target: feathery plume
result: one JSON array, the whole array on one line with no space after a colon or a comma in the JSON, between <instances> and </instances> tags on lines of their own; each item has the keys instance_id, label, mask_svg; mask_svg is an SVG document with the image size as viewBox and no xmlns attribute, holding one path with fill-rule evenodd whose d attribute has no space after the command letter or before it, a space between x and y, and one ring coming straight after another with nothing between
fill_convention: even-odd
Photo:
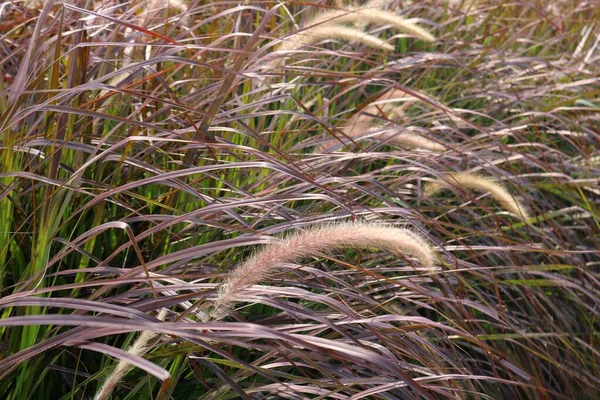
<instances>
[{"instance_id":1,"label":"feathery plume","mask_svg":"<svg viewBox=\"0 0 600 400\"><path fill-rule=\"evenodd\" d=\"M499 183L487 177L478 174L465 172L449 173L445 175L444 179L426 185L424 189L424 197L429 198L433 196L445 188L459 187L465 189L469 189L484 192L489 192L492 197L496 200L507 210L522 220L526 220L530 218L525 207L518 201Z\"/></svg>"},{"instance_id":2,"label":"feathery plume","mask_svg":"<svg viewBox=\"0 0 600 400\"><path fill-rule=\"evenodd\" d=\"M355 28L340 26L330 26L329 25L312 28L294 35L291 40L283 43L279 49L284 51L295 50L307 45L313 44L322 40L329 39L338 39L365 44L365 45L385 51L391 51L395 48L381 39Z\"/></svg>"},{"instance_id":3,"label":"feathery plume","mask_svg":"<svg viewBox=\"0 0 600 400\"><path fill-rule=\"evenodd\" d=\"M376 114L380 111L376 106L378 102L385 113L393 114L399 116L404 112L406 106L415 100L411 99L402 106L398 107L393 104L387 102L396 100L400 91L392 90L392 91L366 107L359 113L352 117L347 125L340 127L345 136L340 140L347 139L355 140L370 139L375 139L405 148L419 148L441 153L449 148L446 144L432 140L418 134L407 132L400 133L394 130L390 130L380 133L373 134L363 138L358 137L364 134L384 127L381 125L377 126L372 124L373 118L363 113ZM315 146L315 152L323 151L328 148L339 142L339 140L330 140Z\"/></svg>"},{"instance_id":4,"label":"feathery plume","mask_svg":"<svg viewBox=\"0 0 600 400\"><path fill-rule=\"evenodd\" d=\"M362 110L363 113L367 113L375 115L379 114L380 109L390 119L394 118L398 119L404 117L406 111L409 106L418 100L417 98L409 96L405 92L396 89L392 89L364 108ZM400 106L395 104L399 102L404 102Z\"/></svg>"},{"instance_id":5,"label":"feathery plume","mask_svg":"<svg viewBox=\"0 0 600 400\"><path fill-rule=\"evenodd\" d=\"M151 0L147 7L145 15L141 23L142 26L146 26L148 22L149 22L155 17L163 10L174 10L182 12L180 13L185 13L188 11L188 7L183 0ZM187 19L184 15L183 20L183 25L187 25Z\"/></svg>"},{"instance_id":6,"label":"feathery plume","mask_svg":"<svg viewBox=\"0 0 600 400\"><path fill-rule=\"evenodd\" d=\"M108 399L114 388L130 369L131 365L127 361L121 360L106 380L100 390L95 395L94 400ZM136 356L143 356L148 350L148 344L158 333L151 331L143 331L135 342L128 348L127 352ZM166 317L167 310L163 308L157 316L157 319L161 321Z\"/></svg>"},{"instance_id":7,"label":"feathery plume","mask_svg":"<svg viewBox=\"0 0 600 400\"><path fill-rule=\"evenodd\" d=\"M435 37L429 32L415 23L413 19L406 19L392 12L387 11L375 8L351 8L346 10L333 10L320 13L314 17L308 26L323 24L342 24L347 23L351 24L356 23L372 23L382 25L391 25L396 29L414 36L429 42L435 41Z\"/></svg>"},{"instance_id":8,"label":"feathery plume","mask_svg":"<svg viewBox=\"0 0 600 400\"><path fill-rule=\"evenodd\" d=\"M445 152L449 147L442 143L430 139L418 134L408 132L400 133L396 131L390 131L381 133L371 136L360 138L356 138L359 134L373 130L379 127L368 127L368 125L358 123L351 125L349 129L343 128L342 130L346 135L354 140L376 139L390 145L397 146L410 149L417 148L423 149L435 152ZM324 151L340 141L331 140L321 144L315 148L315 152ZM364 129L361 131L357 130Z\"/></svg>"},{"instance_id":9,"label":"feathery plume","mask_svg":"<svg viewBox=\"0 0 600 400\"><path fill-rule=\"evenodd\" d=\"M382 140L394 145L409 148L419 148L441 153L449 148L447 146L439 142L434 141L418 134L407 132L402 133L392 132L386 132L377 136L377 139Z\"/></svg>"},{"instance_id":10,"label":"feathery plume","mask_svg":"<svg viewBox=\"0 0 600 400\"><path fill-rule=\"evenodd\" d=\"M299 49L306 45L325 39L341 39L359 42L388 51L393 50L393 46L376 37L363 32L362 28L371 23L383 25L390 25L396 29L430 42L436 40L433 35L410 19L406 19L392 12L376 8L353 8L345 10L336 10L328 11L318 14L305 25L305 29L292 36L280 45L279 50L287 51ZM282 66L283 60L279 57L274 63L275 67ZM346 27L342 24L355 24L356 28Z\"/></svg>"},{"instance_id":11,"label":"feathery plume","mask_svg":"<svg viewBox=\"0 0 600 400\"><path fill-rule=\"evenodd\" d=\"M376 100L369 104L351 118L346 125L340 128L344 134L344 138L354 140L375 139L405 148L419 148L441 153L450 147L443 143L429 139L421 135L409 132L399 133L398 131L390 130L358 138L362 135L385 127L382 125L374 125L372 121L375 119L367 114L377 115L381 110L389 118L401 118L409 105L419 100L411 96L400 90L394 89L378 97ZM340 140L329 140L314 147L316 152L323 151L332 146L340 142ZM400 101L404 102L399 107L395 104Z\"/></svg>"},{"instance_id":12,"label":"feathery plume","mask_svg":"<svg viewBox=\"0 0 600 400\"><path fill-rule=\"evenodd\" d=\"M362 8L379 8L383 9L388 6L392 3L390 0L371 0L366 2Z\"/></svg>"},{"instance_id":13,"label":"feathery plume","mask_svg":"<svg viewBox=\"0 0 600 400\"><path fill-rule=\"evenodd\" d=\"M314 228L295 233L283 239L279 243L268 245L233 270L220 286L213 310L208 314L208 320L218 320L222 318L231 304L237 301L242 291L266 278L283 264L298 262L304 258L319 255L323 252L341 248L377 248L387 250L397 255L406 254L416 257L423 266L433 269L435 261L435 253L425 239L410 230L379 224L353 222L347 222Z\"/></svg>"}]
</instances>

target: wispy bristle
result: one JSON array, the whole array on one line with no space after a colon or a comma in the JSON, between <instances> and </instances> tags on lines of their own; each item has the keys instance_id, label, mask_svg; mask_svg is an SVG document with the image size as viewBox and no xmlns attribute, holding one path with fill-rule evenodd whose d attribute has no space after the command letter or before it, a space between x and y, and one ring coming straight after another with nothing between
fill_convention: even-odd
<instances>
[{"instance_id":1,"label":"wispy bristle","mask_svg":"<svg viewBox=\"0 0 600 400\"><path fill-rule=\"evenodd\" d=\"M126 361L121 360L106 380L100 390L95 395L94 400L101 400L110 398L113 389L121 380L129 370L131 368L131 364ZM152 339L156 337L157 333L153 331L143 331L138 338L127 350L127 352L135 356L143 356L148 350L148 345ZM166 316L167 310L162 308L157 317L157 319L162 321Z\"/></svg>"},{"instance_id":2,"label":"wispy bristle","mask_svg":"<svg viewBox=\"0 0 600 400\"><path fill-rule=\"evenodd\" d=\"M340 39L362 43L372 47L388 51L393 50L393 46L374 36L364 32L362 28L369 24L389 25L398 30L430 42L436 40L433 35L410 19L406 19L389 11L370 7L372 8L354 8L347 10L336 10L319 13L310 21L306 24L304 29L281 44L279 50L287 51L299 49L306 45L325 39ZM274 64L281 65L283 59L278 59ZM342 24L355 24L355 28L345 26Z\"/></svg>"},{"instance_id":3,"label":"wispy bristle","mask_svg":"<svg viewBox=\"0 0 600 400\"><path fill-rule=\"evenodd\" d=\"M267 246L232 271L220 287L213 311L208 319L219 319L224 316L227 308L238 299L243 290L261 281L283 264L298 262L306 257L317 256L324 252L342 248L377 248L387 250L397 255L406 254L417 258L422 265L429 268L433 268L435 263L435 253L424 238L409 230L380 224L350 222L318 227L295 233L283 239L279 243Z\"/></svg>"},{"instance_id":4,"label":"wispy bristle","mask_svg":"<svg viewBox=\"0 0 600 400\"><path fill-rule=\"evenodd\" d=\"M404 117L406 109L412 104L419 100L408 95L401 90L393 89L382 95L375 101L364 108L361 112L377 115L381 109L387 118L391 119L396 118L396 119ZM399 105L396 103L403 102Z\"/></svg>"},{"instance_id":5,"label":"wispy bristle","mask_svg":"<svg viewBox=\"0 0 600 400\"><path fill-rule=\"evenodd\" d=\"M394 132L386 132L377 136L378 139L397 145L408 148L419 148L437 152L443 152L449 148L441 143L437 142L418 134L407 132L400 133Z\"/></svg>"},{"instance_id":6,"label":"wispy bristle","mask_svg":"<svg viewBox=\"0 0 600 400\"><path fill-rule=\"evenodd\" d=\"M164 10L175 10L185 14L188 10L188 5L184 1L180 0L151 0L146 10L144 17L141 22L141 25L144 26L158 14ZM187 25L187 21L184 19L182 24Z\"/></svg>"},{"instance_id":7,"label":"wispy bristle","mask_svg":"<svg viewBox=\"0 0 600 400\"><path fill-rule=\"evenodd\" d=\"M431 42L437 40L430 32L416 24L413 20L404 18L392 12L387 11L375 8L353 8L346 10L334 10L325 12L318 14L307 26L325 23L338 24L351 23L371 23L381 25L391 25L396 29L400 31L414 36L426 41Z\"/></svg>"},{"instance_id":8,"label":"wispy bristle","mask_svg":"<svg viewBox=\"0 0 600 400\"><path fill-rule=\"evenodd\" d=\"M443 189L448 188L457 187L465 189L470 189L482 192L489 192L491 196L501 204L504 208L523 220L526 220L530 218L525 207L519 202L499 183L487 177L473 173L463 172L457 173L447 173L444 178L425 186L424 193L424 197L432 197Z\"/></svg>"},{"instance_id":9,"label":"wispy bristle","mask_svg":"<svg viewBox=\"0 0 600 400\"><path fill-rule=\"evenodd\" d=\"M386 51L391 51L395 48L383 40L355 28L340 26L319 26L297 34L281 46L280 49L286 51L299 49L305 46L327 39L338 39L365 44L368 46Z\"/></svg>"}]
</instances>

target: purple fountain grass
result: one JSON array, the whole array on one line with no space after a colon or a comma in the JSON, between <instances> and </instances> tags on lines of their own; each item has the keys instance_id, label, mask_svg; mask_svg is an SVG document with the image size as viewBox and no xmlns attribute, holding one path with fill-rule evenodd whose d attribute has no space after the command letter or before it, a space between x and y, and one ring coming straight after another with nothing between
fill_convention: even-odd
<instances>
[{"instance_id":1,"label":"purple fountain grass","mask_svg":"<svg viewBox=\"0 0 600 400\"><path fill-rule=\"evenodd\" d=\"M426 41L431 42L437 40L430 32L416 24L414 20L407 19L392 12L372 7L370 8L352 8L345 10L335 10L318 13L304 25L304 29L290 37L280 45L279 50L284 51L298 50L307 45L326 39L342 39L360 43L386 51L393 51L393 46L378 38L363 31L362 28L368 24L389 25L395 29ZM278 58L271 66L278 67L284 64L284 59ZM354 28L343 25L345 24L355 24Z\"/></svg>"},{"instance_id":2,"label":"purple fountain grass","mask_svg":"<svg viewBox=\"0 0 600 400\"><path fill-rule=\"evenodd\" d=\"M449 147L441 142L432 140L418 134L407 132L400 133L396 131L387 131L362 138L357 138L358 133L355 128L356 126L362 128L358 124L347 129L342 127L342 130L346 135L354 140L375 139L380 142L395 146L411 149L415 148L427 150L435 152L445 152ZM339 142L331 140L314 149L318 152L326 150ZM361 132L362 133L375 130L379 127L372 127Z\"/></svg>"},{"instance_id":3,"label":"purple fountain grass","mask_svg":"<svg viewBox=\"0 0 600 400\"><path fill-rule=\"evenodd\" d=\"M433 268L435 263L435 252L424 238L409 229L390 226L376 223L347 222L322 226L295 233L283 239L278 243L267 246L234 269L220 286L213 310L208 314L208 320L218 320L224 317L228 308L238 299L244 290L266 278L280 266L284 264L298 262L304 258L319 255L323 252L341 248L376 248L388 250L396 255L408 254L418 259L421 264L428 268Z\"/></svg>"},{"instance_id":4,"label":"purple fountain grass","mask_svg":"<svg viewBox=\"0 0 600 400\"><path fill-rule=\"evenodd\" d=\"M355 28L340 26L328 26L321 26L309 29L306 33L299 33L293 36L293 40L283 43L279 50L287 51L291 50L295 50L307 45L313 44L322 40L329 39L339 39L354 42L361 43L365 45L385 51L393 51L394 47L381 39Z\"/></svg>"},{"instance_id":5,"label":"purple fountain grass","mask_svg":"<svg viewBox=\"0 0 600 400\"><path fill-rule=\"evenodd\" d=\"M450 147L442 142L430 139L422 135L409 132L400 132L394 129L385 129L386 125L380 123L370 115L376 115L382 112L387 119L396 118L402 118L407 108L419 99L411 97L401 90L393 89L382 95L375 101L365 107L352 117L347 124L340 128L343 133L345 138L349 138L353 141L366 139L375 140L392 145L410 149L417 148L438 152L444 152ZM330 140L315 146L315 152L321 152L339 143L340 140ZM400 101L404 102L399 107L396 103Z\"/></svg>"},{"instance_id":6,"label":"purple fountain grass","mask_svg":"<svg viewBox=\"0 0 600 400\"><path fill-rule=\"evenodd\" d=\"M448 149L449 147L437 141L434 141L418 134L407 132L400 133L396 132L385 132L376 136L380 140L388 142L391 144L409 148L419 148L437 152L442 152Z\"/></svg>"},{"instance_id":7,"label":"purple fountain grass","mask_svg":"<svg viewBox=\"0 0 600 400\"><path fill-rule=\"evenodd\" d=\"M434 182L427 185L424 190L424 195L426 198L431 197L438 193L445 188L459 187L465 189L470 189L483 192L489 192L492 197L496 200L507 210L524 221L530 218L530 217L524 205L523 205L501 185L497 182L487 177L478 174L466 172L460 172L458 173L449 173L445 175L445 179Z\"/></svg>"},{"instance_id":8,"label":"purple fountain grass","mask_svg":"<svg viewBox=\"0 0 600 400\"><path fill-rule=\"evenodd\" d=\"M105 381L102 387L95 395L94 400L101 400L110 398L110 396L114 388L121 380L131 368L131 364L124 360L120 360L115 368ZM149 349L148 345L157 335L157 333L152 331L143 331L138 338L127 350L127 352L135 356L143 356ZM162 321L166 316L167 310L162 308L157 317L157 319Z\"/></svg>"},{"instance_id":9,"label":"purple fountain grass","mask_svg":"<svg viewBox=\"0 0 600 400\"><path fill-rule=\"evenodd\" d=\"M419 99L409 95L403 91L395 89L392 89L378 98L377 100L362 109L362 113L367 113L375 115L379 114L380 109L388 119L397 119L405 117L405 113L407 108L419 100ZM400 105L396 104L399 102L403 103Z\"/></svg>"},{"instance_id":10,"label":"purple fountain grass","mask_svg":"<svg viewBox=\"0 0 600 400\"><path fill-rule=\"evenodd\" d=\"M414 20L405 18L392 12L376 8L351 8L347 10L333 10L320 13L312 20L308 26L324 23L330 24L359 23L373 23L381 25L391 25L396 29L426 41L432 42L436 39L430 32L416 24Z\"/></svg>"}]
</instances>

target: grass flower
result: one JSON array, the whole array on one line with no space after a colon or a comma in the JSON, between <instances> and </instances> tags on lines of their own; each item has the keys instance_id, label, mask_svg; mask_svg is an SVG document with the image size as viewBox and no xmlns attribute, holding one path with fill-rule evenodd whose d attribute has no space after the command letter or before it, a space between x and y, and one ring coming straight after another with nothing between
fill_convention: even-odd
<instances>
[{"instance_id":1,"label":"grass flower","mask_svg":"<svg viewBox=\"0 0 600 400\"><path fill-rule=\"evenodd\" d=\"M411 148L419 148L437 152L444 152L448 147L441 143L437 142L418 134L407 132L402 133L392 132L386 132L377 136L377 139L387 142L394 145L398 145L402 147Z\"/></svg>"},{"instance_id":2,"label":"grass flower","mask_svg":"<svg viewBox=\"0 0 600 400\"><path fill-rule=\"evenodd\" d=\"M184 14L188 11L188 6L184 1L180 0L151 0L145 12L145 15L142 21L142 26L146 26L149 22L159 14L165 10L174 11L178 11ZM184 15L183 20L183 24L187 25L188 22Z\"/></svg>"},{"instance_id":3,"label":"grass flower","mask_svg":"<svg viewBox=\"0 0 600 400\"><path fill-rule=\"evenodd\" d=\"M283 43L279 50L293 50L327 39L337 39L359 43L378 49L385 51L393 51L394 47L381 39L355 28L343 26L327 26L316 27L294 35L290 41Z\"/></svg>"},{"instance_id":4,"label":"grass flower","mask_svg":"<svg viewBox=\"0 0 600 400\"><path fill-rule=\"evenodd\" d=\"M324 252L342 248L377 248L387 250L396 255L402 255L407 254L418 259L421 264L428 268L433 268L435 261L435 253L425 239L410 230L380 224L349 222L318 227L295 233L283 239L279 243L270 245L261 250L233 270L220 287L213 311L209 315L209 320L217 320L222 318L232 303L236 301L244 290L268 277L282 264L298 262L307 257L319 255Z\"/></svg>"},{"instance_id":5,"label":"grass flower","mask_svg":"<svg viewBox=\"0 0 600 400\"><path fill-rule=\"evenodd\" d=\"M96 400L101 400L110 398L110 396L114 388L121 380L131 368L131 364L123 360L121 360L106 380L100 390L96 394L94 398ZM157 333L152 331L143 331L138 338L127 350L127 352L135 356L143 356L149 349L148 345L157 335ZM162 321L166 316L167 310L162 308L157 317L157 319Z\"/></svg>"},{"instance_id":6,"label":"grass flower","mask_svg":"<svg viewBox=\"0 0 600 400\"><path fill-rule=\"evenodd\" d=\"M377 129L377 127L370 126L363 124L354 124L341 129L347 136L353 140L372 139L391 145L411 149L423 149L435 152L443 152L449 147L441 143L430 139L418 134L407 132L400 133L396 131L388 131L372 135L362 138L355 137L369 131ZM332 140L318 146L314 151L324 151L339 142Z\"/></svg>"},{"instance_id":7,"label":"grass flower","mask_svg":"<svg viewBox=\"0 0 600 400\"><path fill-rule=\"evenodd\" d=\"M407 96L405 92L394 89L380 96L377 100L363 108L359 113L355 114L341 130L345 139L357 140L364 139L373 139L405 148L419 148L437 152L442 152L448 149L448 146L441 142L432 140L424 136L409 132L403 132L401 133L396 130L388 130L363 137L368 132L382 129L385 126L374 124L375 119L368 114L377 115L382 111L387 118L399 118L403 117L407 107L411 104L418 100L416 98ZM336 140L331 140L318 145L315 149L316 152L322 151L334 145L340 141ZM396 105L400 101L404 101L402 105Z\"/></svg>"},{"instance_id":8,"label":"grass flower","mask_svg":"<svg viewBox=\"0 0 600 400\"><path fill-rule=\"evenodd\" d=\"M325 23L330 24L351 24L358 23L367 24L369 23L381 25L390 25L399 31L406 33L426 41L431 42L435 41L435 37L429 32L415 23L413 19L407 19L392 12L383 10L376 8L351 8L347 10L334 10L320 13L313 18L307 26L317 25Z\"/></svg>"},{"instance_id":9,"label":"grass flower","mask_svg":"<svg viewBox=\"0 0 600 400\"><path fill-rule=\"evenodd\" d=\"M378 98L378 99L361 110L363 113L367 113L375 115L379 114L381 110L388 119L398 119L404 117L407 109L411 104L415 103L418 99L410 96L401 90L393 89ZM403 103L401 105L397 105L398 101Z\"/></svg>"},{"instance_id":10,"label":"grass flower","mask_svg":"<svg viewBox=\"0 0 600 400\"><path fill-rule=\"evenodd\" d=\"M431 42L436 39L433 35L410 19L406 19L392 12L370 7L368 8L353 8L346 10L335 10L323 12L318 14L306 24L304 29L292 36L278 48L282 51L288 51L297 50L307 45L326 39L341 39L360 43L386 51L392 51L393 47L384 41L363 31L362 28L369 24L390 25L396 29L426 41ZM281 65L282 61L279 58L275 65ZM344 24L357 26L355 28L344 26Z\"/></svg>"},{"instance_id":11,"label":"grass flower","mask_svg":"<svg viewBox=\"0 0 600 400\"><path fill-rule=\"evenodd\" d=\"M428 198L435 195L445 188L458 187L464 189L469 189L482 192L489 192L492 197L496 200L507 210L522 220L526 220L530 218L525 207L518 201L501 185L490 178L473 173L463 172L446 174L444 178L435 182L426 185L424 192L424 196Z\"/></svg>"}]
</instances>

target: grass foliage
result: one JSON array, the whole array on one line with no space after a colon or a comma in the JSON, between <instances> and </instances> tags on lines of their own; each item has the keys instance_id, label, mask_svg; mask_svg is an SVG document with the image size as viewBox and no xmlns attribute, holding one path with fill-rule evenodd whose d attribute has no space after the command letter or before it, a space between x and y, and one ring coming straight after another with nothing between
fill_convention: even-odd
<instances>
[{"instance_id":1,"label":"grass foliage","mask_svg":"<svg viewBox=\"0 0 600 400\"><path fill-rule=\"evenodd\" d=\"M347 2L305 1L133 1L49 0L45 2L16 1L0 4L0 398L7 399L312 399L594 399L600 386L600 9L595 0L449 1L440 0ZM353 230L374 223L396 228L435 250L434 269L420 263L413 252L394 252L391 245L363 244ZM341 236L297 244L322 225L348 227ZM405 20L436 37L431 43L390 23ZM253 262L257 272L273 264L273 273L256 276L234 268ZM207 318L219 303L230 306L223 317ZM427 194L430 185L444 185L434 197Z\"/></svg>"}]
</instances>

